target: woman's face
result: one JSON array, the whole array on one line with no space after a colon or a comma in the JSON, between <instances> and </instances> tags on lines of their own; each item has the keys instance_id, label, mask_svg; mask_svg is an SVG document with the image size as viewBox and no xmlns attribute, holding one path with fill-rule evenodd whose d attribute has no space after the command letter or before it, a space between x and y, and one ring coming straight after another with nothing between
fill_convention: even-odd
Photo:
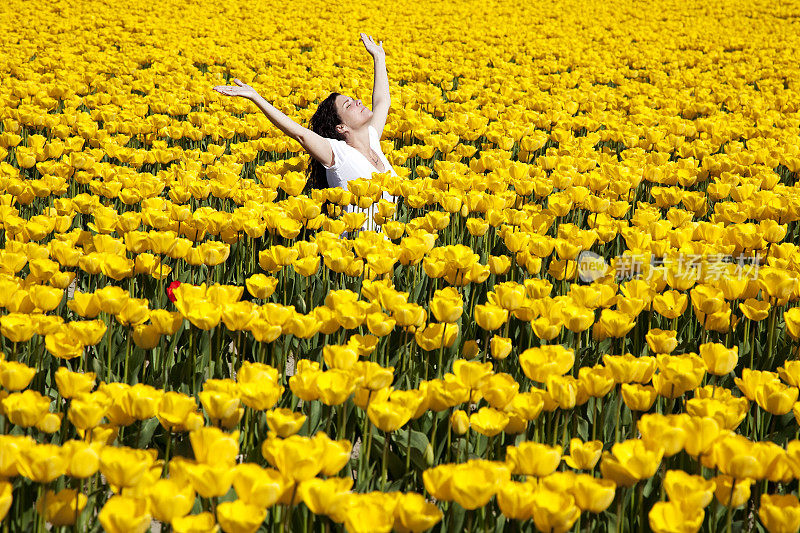
<instances>
[{"instance_id":1,"label":"woman's face","mask_svg":"<svg viewBox=\"0 0 800 533\"><path fill-rule=\"evenodd\" d=\"M365 106L360 100L356 100L351 97L343 95L338 95L335 100L335 106L343 124L352 130L361 128L371 119L373 114L371 110Z\"/></svg>"}]
</instances>

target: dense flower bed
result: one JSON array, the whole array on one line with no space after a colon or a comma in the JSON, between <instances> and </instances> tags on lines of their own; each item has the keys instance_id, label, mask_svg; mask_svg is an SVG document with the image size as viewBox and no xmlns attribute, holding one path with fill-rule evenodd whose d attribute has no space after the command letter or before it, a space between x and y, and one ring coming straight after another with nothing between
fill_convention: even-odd
<instances>
[{"instance_id":1,"label":"dense flower bed","mask_svg":"<svg viewBox=\"0 0 800 533\"><path fill-rule=\"evenodd\" d=\"M791 5L734 2L572 3L443 2L433 6L414 3L259 3L44 1L0 5L0 110L0 413L0 507L7 530L146 531L155 520L175 531L486 531L490 530L593 531L797 530L800 526L798 428L800 371L800 188L798 20ZM333 89L369 102L372 71L356 35L365 29L384 42L393 102L381 145L397 172L351 182L349 190L308 191L305 172L309 157L248 102L219 96L211 88L239 77L303 125ZM368 215L382 232L359 231Z\"/></svg>"}]
</instances>

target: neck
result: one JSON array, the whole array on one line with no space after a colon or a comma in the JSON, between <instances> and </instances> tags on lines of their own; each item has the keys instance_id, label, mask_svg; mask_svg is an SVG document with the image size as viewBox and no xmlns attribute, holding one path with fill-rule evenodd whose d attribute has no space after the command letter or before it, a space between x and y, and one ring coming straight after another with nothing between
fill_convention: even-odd
<instances>
[{"instance_id":1,"label":"neck","mask_svg":"<svg viewBox=\"0 0 800 533\"><path fill-rule=\"evenodd\" d=\"M360 151L365 152L370 149L368 126L365 126L357 130L351 130L345 134L345 141L347 144Z\"/></svg>"}]
</instances>

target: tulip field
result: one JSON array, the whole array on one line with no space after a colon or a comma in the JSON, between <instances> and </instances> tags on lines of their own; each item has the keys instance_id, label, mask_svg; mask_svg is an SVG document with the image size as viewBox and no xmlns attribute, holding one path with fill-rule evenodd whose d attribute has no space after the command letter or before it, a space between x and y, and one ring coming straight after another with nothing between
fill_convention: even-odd
<instances>
[{"instance_id":1,"label":"tulip field","mask_svg":"<svg viewBox=\"0 0 800 533\"><path fill-rule=\"evenodd\" d=\"M0 7L0 511L2 532L418 532L425 531L792 532L800 530L800 185L800 13L795 3L757 1L571 2L385 2L138 0L9 0ZM304 127L319 103L333 91L370 103L374 67L357 36L363 30L384 43L392 104L380 146L395 170L352 181L347 189L310 189L307 154L246 99L223 96L211 89L240 79Z\"/></svg>"}]
</instances>

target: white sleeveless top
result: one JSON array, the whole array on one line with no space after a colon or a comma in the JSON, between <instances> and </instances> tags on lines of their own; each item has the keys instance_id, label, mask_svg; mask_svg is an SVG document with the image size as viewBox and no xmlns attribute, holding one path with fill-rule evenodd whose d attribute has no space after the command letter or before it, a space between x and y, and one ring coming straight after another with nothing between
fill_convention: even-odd
<instances>
[{"instance_id":1,"label":"white sleeveless top","mask_svg":"<svg viewBox=\"0 0 800 533\"><path fill-rule=\"evenodd\" d=\"M329 187L339 187L348 191L348 181L360 178L370 178L373 173L380 172L363 154L342 140L326 138L330 143L334 156L333 166L323 166L326 170L326 176ZM386 158L380 146L380 135L372 125L368 126L370 147L375 151L383 165L384 171L389 171L393 177L398 175ZM349 206L348 211L363 212L367 214L367 219L362 229L375 231L379 230L372 219L373 213L377 212L377 208L374 204L369 209L361 209L356 206ZM394 197L383 191L382 198L390 202L395 202Z\"/></svg>"}]
</instances>

